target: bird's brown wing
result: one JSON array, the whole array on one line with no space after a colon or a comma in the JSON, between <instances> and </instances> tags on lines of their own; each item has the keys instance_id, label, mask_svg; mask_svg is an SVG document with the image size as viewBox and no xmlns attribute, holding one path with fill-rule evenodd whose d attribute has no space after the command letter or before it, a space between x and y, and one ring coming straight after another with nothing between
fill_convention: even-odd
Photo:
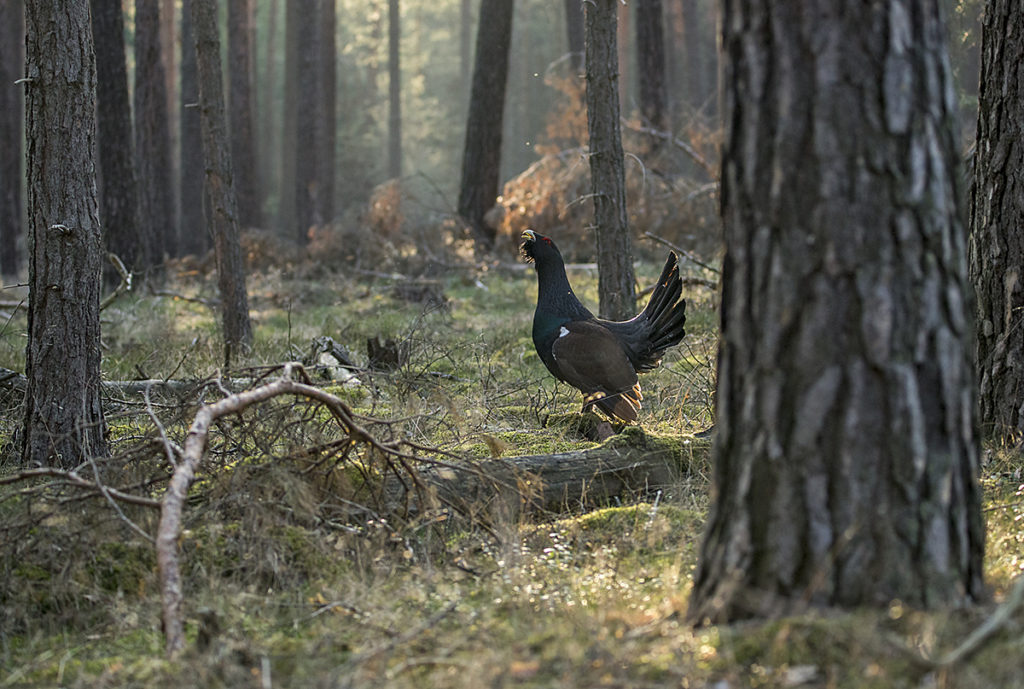
<instances>
[{"instance_id":1,"label":"bird's brown wing","mask_svg":"<svg viewBox=\"0 0 1024 689\"><path fill-rule=\"evenodd\" d=\"M641 397L637 375L622 346L614 335L600 324L592 322L578 321L562 326L552 345L552 354L559 371L559 377L582 392L585 399L585 406L596 405L611 416L631 422L636 420Z\"/></svg>"}]
</instances>

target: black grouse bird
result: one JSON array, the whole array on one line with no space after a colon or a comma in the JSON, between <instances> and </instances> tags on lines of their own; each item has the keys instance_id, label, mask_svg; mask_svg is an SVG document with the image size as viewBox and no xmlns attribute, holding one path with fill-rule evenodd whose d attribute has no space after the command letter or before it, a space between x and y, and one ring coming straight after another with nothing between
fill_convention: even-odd
<instances>
[{"instance_id":1,"label":"black grouse bird","mask_svg":"<svg viewBox=\"0 0 1024 689\"><path fill-rule=\"evenodd\" d=\"M526 260L535 263L538 280L538 300L533 322L532 337L540 358L554 376L580 390L584 397L584 410L595 406L611 419L630 423L636 421L641 404L642 396L637 374L657 368L666 349L679 343L684 335L685 301L680 299L682 288L676 254L670 253L660 278L645 309L629 321L616 322L596 318L577 298L568 282L562 257L553 240L527 229L522 235L521 253Z\"/></svg>"}]
</instances>

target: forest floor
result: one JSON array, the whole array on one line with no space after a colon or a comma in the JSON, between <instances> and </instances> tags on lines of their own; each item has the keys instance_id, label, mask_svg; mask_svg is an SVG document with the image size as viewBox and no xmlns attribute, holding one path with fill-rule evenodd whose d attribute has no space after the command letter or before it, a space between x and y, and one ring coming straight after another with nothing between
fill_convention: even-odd
<instances>
[{"instance_id":1,"label":"forest floor","mask_svg":"<svg viewBox=\"0 0 1024 689\"><path fill-rule=\"evenodd\" d=\"M1020 459L996 448L988 451L983 477L988 528L986 574L993 600L970 608L923 612L894 601L885 610L817 611L773 621L693 628L684 619L710 495L709 441L702 435L712 424L716 315L714 291L699 285L689 290L687 339L644 379L643 432L675 441L690 456L689 471L672 482L584 509L577 506L503 521L439 509L406 516L385 514L359 490L376 472L374 452L349 446L323 410L290 397L217 422L207 458L189 495L181 541L188 648L175 660L165 659L155 552L156 509L110 502L50 477L2 483L17 471L9 452L0 462L0 687L624 687L1020 687L1024 681L1024 613L1019 610L989 637L949 664L942 661L995 613L1024 567L1024 502ZM281 363L309 358L313 339L326 335L349 350L360 369L353 373L308 366L317 383L344 400L379 438L411 440L427 454L464 462L594 447L580 432L579 395L548 377L533 348L529 332L536 289L531 268L451 269L424 280L368 271L345 275L294 268L256 272L248 284L257 340L253 353L223 380L217 379L221 357L212 280L182 265L163 289L122 296L102 313L105 380L142 379L209 381L190 393L106 396L111 457L81 471L139 495L160 497L168 481L167 445L181 445L198 404L217 400L241 378L274 378ZM25 314L18 311L0 327L0 367L23 370ZM395 340L391 368L368 368L367 339ZM0 444L9 444L20 420L16 399L1 397ZM582 267L569 273L583 302L596 306L596 272ZM660 265L640 264L640 284L651 284ZM686 267L695 278L716 276Z\"/></svg>"}]
</instances>

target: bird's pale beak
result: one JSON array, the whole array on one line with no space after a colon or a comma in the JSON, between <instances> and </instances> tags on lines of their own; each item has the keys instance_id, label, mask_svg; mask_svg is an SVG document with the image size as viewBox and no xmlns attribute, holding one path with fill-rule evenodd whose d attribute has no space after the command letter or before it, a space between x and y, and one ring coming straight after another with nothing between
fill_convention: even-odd
<instances>
[{"instance_id":1,"label":"bird's pale beak","mask_svg":"<svg viewBox=\"0 0 1024 689\"><path fill-rule=\"evenodd\" d=\"M528 229L524 231L521 235L522 240L532 241L536 241L536 235L534 231Z\"/></svg>"}]
</instances>

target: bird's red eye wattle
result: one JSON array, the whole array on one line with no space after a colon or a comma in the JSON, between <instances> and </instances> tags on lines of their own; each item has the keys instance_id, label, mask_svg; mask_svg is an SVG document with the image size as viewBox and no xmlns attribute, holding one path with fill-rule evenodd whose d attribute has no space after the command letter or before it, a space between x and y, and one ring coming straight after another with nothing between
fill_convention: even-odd
<instances>
[{"instance_id":1,"label":"bird's red eye wattle","mask_svg":"<svg viewBox=\"0 0 1024 689\"><path fill-rule=\"evenodd\" d=\"M551 239L547 237L542 237L543 240L546 244L551 245L552 243Z\"/></svg>"}]
</instances>

